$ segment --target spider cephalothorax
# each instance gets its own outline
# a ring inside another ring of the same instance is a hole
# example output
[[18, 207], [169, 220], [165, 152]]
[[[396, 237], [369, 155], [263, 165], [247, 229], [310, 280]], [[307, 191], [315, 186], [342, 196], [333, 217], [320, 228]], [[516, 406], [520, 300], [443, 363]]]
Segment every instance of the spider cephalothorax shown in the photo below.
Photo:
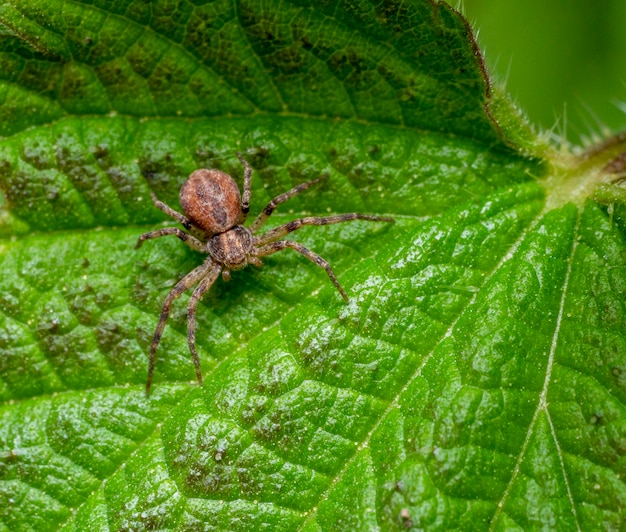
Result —
[[136, 249], [146, 240], [168, 235], [176, 236], [194, 250], [209, 254], [204, 262], [180, 280], [166, 297], [151, 345], [146, 392], [150, 391], [154, 371], [156, 351], [173, 302], [186, 290], [197, 284], [189, 301], [187, 339], [194, 363], [198, 383], [202, 383], [200, 364], [195, 345], [196, 310], [199, 301], [221, 273], [225, 280], [230, 280], [230, 271], [243, 268], [249, 264], [263, 266], [260, 258], [288, 248], [293, 249], [324, 269], [344, 300], [348, 298], [327, 261], [298, 242], [278, 239], [306, 225], [324, 225], [356, 220], [392, 222], [393, 218], [356, 213], [343, 214], [323, 217], [307, 217], [294, 220], [258, 235], [257, 233], [277, 206], [322, 180], [327, 176], [303, 183], [272, 199], [249, 227], [243, 227], [249, 211], [252, 169], [242, 155], [236, 154], [245, 169], [243, 197], [231, 176], [217, 169], [202, 169], [194, 171], [182, 186], [180, 194], [180, 203], [185, 214], [181, 214], [160, 201], [152, 193], [152, 199], [156, 207], [180, 223], [188, 232], [171, 226], [140, 235]]

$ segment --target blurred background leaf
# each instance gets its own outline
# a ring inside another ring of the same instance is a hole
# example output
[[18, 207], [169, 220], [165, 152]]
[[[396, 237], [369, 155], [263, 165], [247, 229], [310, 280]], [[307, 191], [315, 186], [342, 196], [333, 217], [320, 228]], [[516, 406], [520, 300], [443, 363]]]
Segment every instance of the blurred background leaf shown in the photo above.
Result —
[[[619, 0], [554, 0], [547, 2], [540, 0], [463, 0], [463, 10], [477, 32], [480, 46], [486, 53], [486, 60], [494, 79], [506, 82], [506, 89], [528, 115], [530, 122], [549, 130], [566, 115], [566, 135], [571, 142], [578, 144], [582, 138], [592, 137], [608, 127], [613, 131], [619, 131], [626, 126], [626, 3]], [[562, 127], [557, 127], [556, 132], [562, 134]]]

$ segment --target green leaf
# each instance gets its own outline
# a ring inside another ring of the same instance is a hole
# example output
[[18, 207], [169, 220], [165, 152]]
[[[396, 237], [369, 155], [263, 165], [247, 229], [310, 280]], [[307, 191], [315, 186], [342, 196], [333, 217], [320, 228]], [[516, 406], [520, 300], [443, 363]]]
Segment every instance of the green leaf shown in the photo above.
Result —
[[[12, 0], [0, 5], [0, 190], [0, 530], [294, 529], [305, 530], [400, 529], [619, 528], [625, 519], [624, 444], [626, 440], [626, 210], [621, 181], [626, 143], [620, 135], [580, 155], [557, 153], [533, 135], [506, 97], [491, 86], [471, 32], [461, 15], [442, 2], [418, 0], [378, 3], [105, 1], [61, 3]], [[134, 250], [138, 236], [166, 220], [150, 201], [150, 191], [174, 208], [185, 176], [198, 167], [221, 168], [242, 184], [242, 168], [234, 153], [241, 152], [255, 169], [252, 185], [253, 216], [278, 194], [327, 172], [329, 179], [279, 208], [270, 221], [274, 226], [302, 215], [357, 211], [395, 216], [396, 224], [359, 222], [304, 229], [293, 237], [329, 260], [351, 299], [346, 306], [322, 270], [289, 251], [265, 259], [265, 268], [236, 271], [230, 284], [218, 281], [198, 308], [197, 340], [205, 382], [196, 387], [186, 339], [186, 293], [177, 301], [160, 344], [152, 395], [145, 397], [147, 355], [163, 300], [174, 284], [204, 259], [175, 239], [156, 239]]]

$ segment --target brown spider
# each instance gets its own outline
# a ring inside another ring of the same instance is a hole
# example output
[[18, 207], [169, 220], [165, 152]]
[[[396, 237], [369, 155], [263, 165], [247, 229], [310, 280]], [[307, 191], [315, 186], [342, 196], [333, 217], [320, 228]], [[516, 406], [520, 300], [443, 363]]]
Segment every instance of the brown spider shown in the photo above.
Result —
[[324, 217], [305, 217], [286, 223], [257, 236], [256, 234], [277, 206], [326, 178], [327, 174], [308, 182], [303, 183], [272, 199], [249, 227], [243, 226], [249, 212], [252, 169], [245, 159], [237, 152], [238, 158], [245, 169], [243, 199], [237, 185], [230, 175], [216, 169], [200, 169], [193, 172], [181, 187], [180, 202], [185, 215], [179, 213], [160, 201], [151, 193], [152, 200], [158, 209], [182, 224], [188, 233], [176, 228], [170, 227], [144, 233], [139, 238], [135, 248], [139, 248], [145, 240], [173, 234], [194, 250], [208, 254], [206, 260], [179, 281], [166, 297], [150, 348], [148, 376], [145, 393], [149, 394], [154, 372], [156, 351], [174, 300], [193, 285], [199, 283], [191, 295], [188, 307], [187, 339], [195, 367], [198, 383], [203, 384], [200, 364], [195, 345], [196, 311], [199, 300], [215, 281], [220, 273], [225, 281], [230, 280], [230, 271], [244, 268], [249, 263], [261, 268], [262, 264], [260, 258], [288, 248], [293, 249], [324, 269], [346, 303], [348, 298], [327, 261], [298, 242], [278, 239], [306, 225], [324, 225], [356, 220], [394, 222], [393, 218], [356, 213], [343, 214]]

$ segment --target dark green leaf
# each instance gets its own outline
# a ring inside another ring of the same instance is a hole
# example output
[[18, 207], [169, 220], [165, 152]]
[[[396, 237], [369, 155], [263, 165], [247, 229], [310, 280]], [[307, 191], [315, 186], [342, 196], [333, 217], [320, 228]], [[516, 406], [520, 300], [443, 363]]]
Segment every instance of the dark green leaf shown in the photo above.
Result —
[[[619, 528], [625, 517], [624, 461], [626, 380], [626, 252], [622, 176], [624, 141], [620, 136], [580, 156], [558, 154], [534, 137], [504, 96], [491, 88], [469, 27], [460, 15], [442, 2], [328, 3], [133, 1], [57, 2], [7, 1], [0, 8], [0, 133], [0, 265], [0, 530], [300, 529], [305, 530], [548, 528]], [[234, 272], [230, 285], [219, 280], [199, 305], [197, 336], [205, 383], [195, 387], [186, 336], [186, 293], [176, 304], [160, 344], [152, 396], [144, 397], [147, 355], [164, 297], [174, 284], [204, 259], [175, 239], [158, 239], [133, 250], [138, 236], [165, 219], [150, 201], [150, 192], [177, 209], [181, 182], [197, 167], [221, 168], [242, 182], [237, 150], [253, 165], [253, 216], [275, 195], [327, 172], [329, 179], [278, 209], [271, 223], [278, 224], [301, 214], [356, 211], [395, 216], [396, 224], [359, 222], [305, 229], [294, 237], [329, 260], [351, 299], [346, 306], [322, 270], [290, 251], [267, 258], [265, 268]]]

